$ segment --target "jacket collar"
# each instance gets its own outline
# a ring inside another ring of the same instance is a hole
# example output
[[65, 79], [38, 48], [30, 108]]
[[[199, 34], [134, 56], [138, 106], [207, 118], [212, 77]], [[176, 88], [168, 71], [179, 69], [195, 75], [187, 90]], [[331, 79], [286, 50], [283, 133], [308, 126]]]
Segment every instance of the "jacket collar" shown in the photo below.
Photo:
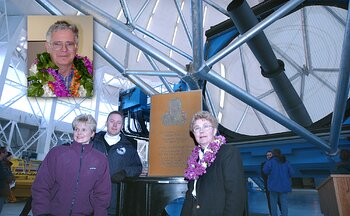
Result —
[[79, 150], [77, 149], [81, 150], [82, 146], [84, 146], [84, 151], [91, 151], [93, 147], [93, 142], [91, 141], [90, 140], [89, 144], [84, 144], [84, 145], [81, 143], [77, 142], [73, 140], [72, 144], [71, 145], [73, 148]]

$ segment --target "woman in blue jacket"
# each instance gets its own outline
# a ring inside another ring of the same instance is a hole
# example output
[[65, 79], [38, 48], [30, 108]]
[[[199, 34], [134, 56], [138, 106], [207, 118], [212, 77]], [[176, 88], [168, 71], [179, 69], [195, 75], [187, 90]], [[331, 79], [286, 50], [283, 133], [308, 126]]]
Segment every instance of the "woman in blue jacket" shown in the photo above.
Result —
[[270, 192], [270, 198], [271, 212], [272, 216], [277, 216], [277, 203], [279, 199], [281, 206], [281, 212], [283, 216], [288, 216], [288, 211], [287, 196], [288, 192], [291, 192], [291, 178], [294, 174], [294, 171], [284, 155], [282, 155], [280, 149], [275, 149], [271, 152], [273, 153], [273, 157], [265, 163], [263, 168], [263, 172], [268, 175], [268, 189]]

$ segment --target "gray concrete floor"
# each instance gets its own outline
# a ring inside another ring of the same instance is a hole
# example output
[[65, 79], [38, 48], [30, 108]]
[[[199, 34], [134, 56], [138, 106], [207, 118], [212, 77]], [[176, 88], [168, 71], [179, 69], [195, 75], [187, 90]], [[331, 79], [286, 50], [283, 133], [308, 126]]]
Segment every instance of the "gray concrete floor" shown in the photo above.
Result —
[[[6, 203], [3, 208], [1, 213], [0, 216], [19, 216], [25, 204], [26, 200], [25, 199], [21, 199], [14, 203]], [[32, 216], [32, 212], [31, 211], [28, 215], [28, 216]]]
[[[323, 216], [320, 209], [319, 200], [317, 190], [307, 189], [294, 189], [288, 196], [288, 202], [289, 216]], [[268, 211], [265, 193], [260, 191], [250, 191], [248, 196], [249, 210], [249, 216], [269, 216]], [[18, 216], [22, 210], [25, 204], [25, 200], [14, 203], [7, 203], [4, 207], [0, 216]], [[33, 214], [30, 212], [30, 216]]]
[[[290, 193], [288, 195], [288, 210], [289, 216], [323, 216], [320, 209], [319, 198], [317, 190], [311, 189], [295, 189]], [[265, 193], [261, 191], [250, 191], [248, 196], [249, 210], [249, 216], [268, 216], [268, 210], [266, 198]]]

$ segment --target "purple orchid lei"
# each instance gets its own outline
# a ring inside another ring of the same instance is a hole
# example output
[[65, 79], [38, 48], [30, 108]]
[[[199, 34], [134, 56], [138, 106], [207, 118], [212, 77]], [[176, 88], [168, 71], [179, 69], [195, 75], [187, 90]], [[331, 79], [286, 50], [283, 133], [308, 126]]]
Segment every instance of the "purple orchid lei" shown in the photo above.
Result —
[[49, 53], [45, 52], [37, 55], [37, 57], [29, 70], [30, 72], [30, 76], [28, 76], [28, 97], [52, 97], [56, 96], [61, 97], [86, 97], [84, 96], [91, 97], [93, 92], [93, 65], [87, 56], [83, 57], [84, 56], [75, 55], [72, 68], [74, 74], [72, 80], [71, 84], [69, 88], [66, 87], [63, 80], [58, 73], [58, 68], [52, 61]]
[[87, 56], [83, 57], [82, 56], [76, 55], [76, 58], [81, 59], [83, 60], [84, 64], [87, 69], [88, 72], [91, 76], [93, 73], [93, 65], [91, 61], [89, 60]]
[[188, 160], [187, 165], [188, 165], [185, 171], [184, 175], [185, 179], [190, 180], [195, 180], [199, 178], [199, 176], [200, 176], [206, 173], [206, 168], [207, 168], [213, 163], [216, 158], [216, 155], [222, 145], [226, 143], [226, 139], [224, 136], [220, 135], [219, 136], [215, 136], [214, 140], [208, 145], [207, 152], [206, 150], [202, 159], [199, 159], [199, 152], [201, 148], [200, 146], [195, 146]]
[[[51, 68], [48, 68], [47, 71], [49, 73], [53, 76], [56, 81], [57, 82], [49, 82], [53, 85], [54, 93], [55, 95], [59, 97], [68, 97], [72, 96], [70, 93], [69, 89], [67, 89], [62, 78], [61, 79], [57, 72], [57, 71]], [[84, 57], [77, 55], [76, 54], [75, 58], [82, 60], [82, 61], [88, 72], [91, 76], [93, 73], [93, 66], [90, 60], [86, 56]], [[78, 73], [80, 72], [79, 70]]]
[[51, 82], [54, 88], [54, 94], [59, 97], [67, 97], [71, 96], [68, 89], [66, 87], [62, 79], [61, 79], [55, 69], [50, 68], [46, 70], [49, 73], [53, 76], [56, 81], [57, 82]]

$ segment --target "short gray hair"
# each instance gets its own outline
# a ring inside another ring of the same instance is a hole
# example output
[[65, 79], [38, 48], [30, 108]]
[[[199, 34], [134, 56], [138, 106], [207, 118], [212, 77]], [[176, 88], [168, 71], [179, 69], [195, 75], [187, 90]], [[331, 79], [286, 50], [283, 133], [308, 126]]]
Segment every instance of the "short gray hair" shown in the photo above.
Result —
[[201, 111], [194, 114], [194, 116], [192, 118], [190, 125], [190, 129], [193, 133], [193, 129], [195, 121], [199, 119], [203, 119], [207, 120], [212, 124], [213, 128], [218, 128], [218, 122], [217, 120], [210, 112], [206, 111]]
[[69, 22], [62, 20], [61, 20], [56, 22], [52, 25], [51, 25], [47, 32], [46, 36], [46, 40], [47, 42], [51, 42], [51, 37], [53, 32], [60, 30], [71, 30], [74, 35], [76, 45], [79, 41], [79, 31], [76, 25], [74, 24], [70, 24]]
[[78, 123], [86, 123], [93, 132], [96, 132], [97, 124], [97, 123], [93, 116], [89, 114], [82, 114], [78, 116], [73, 120], [72, 124], [73, 130], [74, 130]]

